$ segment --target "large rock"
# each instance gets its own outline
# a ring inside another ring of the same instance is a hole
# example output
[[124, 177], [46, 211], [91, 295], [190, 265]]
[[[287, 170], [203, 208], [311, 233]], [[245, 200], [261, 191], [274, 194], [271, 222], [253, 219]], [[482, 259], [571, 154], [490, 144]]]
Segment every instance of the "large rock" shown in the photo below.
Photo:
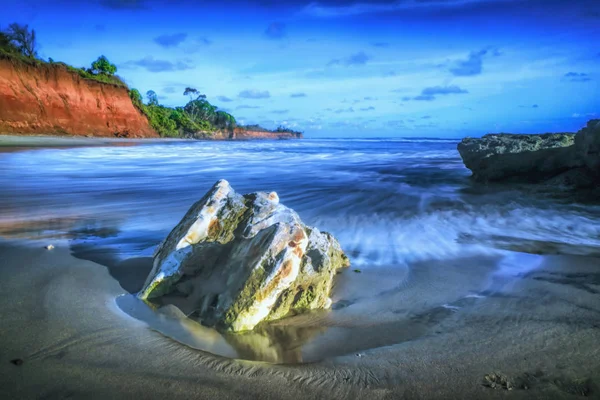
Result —
[[184, 217], [157, 249], [152, 270], [138, 297], [160, 304], [172, 304], [178, 307], [187, 315], [193, 315], [201, 320], [203, 324], [230, 331], [252, 330], [260, 322], [281, 318], [291, 313], [330, 307], [331, 301], [329, 296], [336, 272], [350, 263], [333, 235], [304, 225], [296, 212], [280, 204], [276, 193], [255, 193], [244, 195], [237, 194], [225, 180], [219, 180], [202, 199], [193, 205]]
[[578, 156], [589, 169], [595, 174], [600, 175], [600, 119], [597, 119], [588, 121], [587, 126], [580, 130], [575, 137], [575, 145]]
[[532, 182], [536, 182], [553, 177], [571, 169], [583, 166], [583, 161], [577, 155], [575, 143], [575, 134], [569, 133], [551, 133], [539, 135], [505, 134], [489, 134], [479, 138], [465, 138], [458, 145], [458, 150], [466, 167], [472, 171], [475, 180], [484, 182], [498, 180], [511, 179]]

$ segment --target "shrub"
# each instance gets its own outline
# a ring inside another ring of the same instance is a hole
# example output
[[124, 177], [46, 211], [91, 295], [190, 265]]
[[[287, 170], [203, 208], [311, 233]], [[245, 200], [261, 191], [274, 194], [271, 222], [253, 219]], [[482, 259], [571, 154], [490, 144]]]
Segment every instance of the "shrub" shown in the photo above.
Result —
[[141, 94], [140, 93], [137, 89], [134, 88], [129, 90], [129, 96], [132, 101], [132, 102], [139, 110], [143, 112], [144, 111], [144, 107]]
[[88, 72], [96, 74], [102, 74], [112, 76], [117, 72], [117, 67], [113, 64], [102, 54], [97, 60], [92, 63], [92, 68]]

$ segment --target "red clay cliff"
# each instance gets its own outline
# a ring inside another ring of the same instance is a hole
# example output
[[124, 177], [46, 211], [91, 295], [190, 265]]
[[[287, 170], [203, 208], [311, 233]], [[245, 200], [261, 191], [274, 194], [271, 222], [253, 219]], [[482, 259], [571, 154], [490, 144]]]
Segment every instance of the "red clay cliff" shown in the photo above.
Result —
[[150, 126], [146, 117], [132, 104], [126, 88], [85, 79], [68, 70], [64, 66], [55, 64], [31, 65], [0, 59], [0, 134], [76, 135], [81, 136], [116, 137], [128, 137], [135, 138], [150, 137], [155, 138], [159, 136]]

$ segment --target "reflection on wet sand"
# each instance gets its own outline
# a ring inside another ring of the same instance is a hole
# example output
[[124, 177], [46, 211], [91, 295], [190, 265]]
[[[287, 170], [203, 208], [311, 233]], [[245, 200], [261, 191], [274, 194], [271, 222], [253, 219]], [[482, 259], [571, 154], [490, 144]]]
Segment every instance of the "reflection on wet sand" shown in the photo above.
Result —
[[267, 362], [278, 364], [294, 364], [303, 362], [302, 347], [316, 335], [325, 331], [325, 327], [313, 326], [296, 326], [292, 325], [284, 326], [264, 325], [252, 331], [237, 334], [231, 333], [221, 333], [214, 329], [206, 327], [184, 315], [179, 309], [171, 305], [156, 308], [132, 295], [126, 295], [117, 298], [117, 305], [129, 315], [148, 324], [153, 329], [168, 337], [185, 344], [190, 347], [224, 357]]

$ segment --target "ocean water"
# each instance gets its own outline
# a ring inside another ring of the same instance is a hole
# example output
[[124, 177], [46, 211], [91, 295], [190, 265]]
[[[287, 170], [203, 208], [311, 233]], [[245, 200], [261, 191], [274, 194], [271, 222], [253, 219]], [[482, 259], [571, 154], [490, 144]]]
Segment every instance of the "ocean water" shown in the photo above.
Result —
[[[476, 299], [506, 282], [498, 277], [515, 277], [539, 267], [541, 254], [599, 255], [600, 251], [600, 206], [578, 203], [558, 192], [511, 185], [473, 185], [456, 149], [457, 139], [340, 139], [302, 140], [296, 141], [210, 142], [196, 141], [153, 143], [129, 146], [85, 147], [54, 149], [37, 149], [0, 153], [0, 238], [63, 239], [67, 239], [74, 257], [92, 260], [108, 267], [112, 275], [120, 280], [126, 260], [148, 256], [187, 211], [218, 179], [227, 179], [237, 192], [276, 191], [282, 203], [296, 210], [306, 224], [334, 233], [351, 259], [353, 268], [363, 273], [341, 278], [334, 299], [333, 325], [339, 327], [363, 312], [381, 322], [422, 305], [417, 298], [428, 298], [427, 307], [443, 307], [451, 313], [458, 298]], [[373, 338], [374, 343], [365, 343], [333, 354], [389, 344], [411, 330], [400, 324], [389, 339]], [[309, 340], [301, 359], [314, 360], [324, 349]], [[336, 336], [320, 335], [330, 349]], [[434, 283], [441, 279], [451, 283], [442, 288]], [[126, 290], [135, 292], [135, 285], [121, 283]], [[254, 353], [238, 357], [264, 359]], [[402, 307], [393, 307], [401, 296]]]
[[237, 192], [277, 191], [282, 203], [296, 210], [306, 223], [334, 233], [352, 257], [353, 264], [367, 268], [409, 261], [446, 258], [472, 251], [483, 252], [493, 249], [493, 240], [544, 241], [569, 245], [600, 246], [599, 208], [509, 186], [474, 187], [456, 149], [457, 140], [437, 139], [354, 140], [259, 141], [253, 142], [173, 142], [132, 146], [84, 147], [61, 149], [40, 149], [0, 154], [0, 234], [5, 236], [42, 237], [62, 236], [77, 240], [91, 237], [123, 239], [122, 251], [134, 252], [158, 243], [179, 220], [192, 203], [196, 201], [219, 179], [227, 179]]

